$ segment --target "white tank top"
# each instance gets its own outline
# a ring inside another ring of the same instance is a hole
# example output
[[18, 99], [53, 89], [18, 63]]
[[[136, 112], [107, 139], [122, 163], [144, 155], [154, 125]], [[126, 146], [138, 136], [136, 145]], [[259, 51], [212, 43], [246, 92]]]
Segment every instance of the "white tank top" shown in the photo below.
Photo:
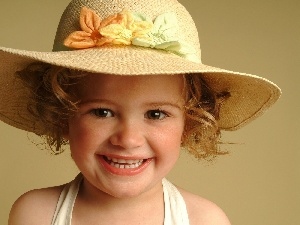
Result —
[[[165, 212], [164, 225], [189, 225], [189, 220], [185, 202], [182, 196], [176, 187], [166, 179], [163, 179], [162, 181], [164, 197], [164, 208]], [[65, 186], [60, 195], [52, 221], [51, 225], [71, 225], [72, 213], [74, 205], [79, 189], [83, 177], [80, 173], [74, 180]]]

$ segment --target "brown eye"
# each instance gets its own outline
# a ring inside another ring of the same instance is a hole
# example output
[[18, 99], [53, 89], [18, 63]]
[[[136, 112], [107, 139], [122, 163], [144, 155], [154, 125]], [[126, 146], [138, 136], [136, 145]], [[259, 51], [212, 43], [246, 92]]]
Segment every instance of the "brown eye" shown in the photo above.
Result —
[[98, 117], [103, 117], [101, 118], [105, 117], [103, 118], [108, 117], [113, 117], [114, 115], [112, 111], [108, 109], [102, 108], [98, 108], [100, 109], [94, 109], [90, 112], [93, 114]]
[[146, 112], [145, 117], [152, 120], [161, 120], [167, 117], [168, 116], [164, 111], [158, 110], [150, 110]]

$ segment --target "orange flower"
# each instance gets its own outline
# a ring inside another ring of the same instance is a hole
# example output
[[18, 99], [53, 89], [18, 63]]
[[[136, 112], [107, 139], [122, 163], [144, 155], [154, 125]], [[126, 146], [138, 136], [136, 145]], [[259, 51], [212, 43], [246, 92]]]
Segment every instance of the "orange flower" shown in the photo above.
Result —
[[168, 51], [195, 62], [200, 62], [192, 46], [177, 38], [178, 26], [175, 13], [165, 13], [158, 16], [153, 22], [149, 20], [142, 14], [134, 13], [124, 9], [119, 13], [109, 16], [103, 20], [96, 14], [96, 12], [86, 7], [83, 7], [80, 13], [80, 25], [82, 30], [73, 32], [65, 39], [64, 44], [65, 46], [76, 49], [83, 49], [95, 47], [99, 47], [106, 44], [117, 45], [133, 45], [142, 47], [158, 49]]
[[122, 12], [109, 16], [105, 19], [101, 21], [100, 17], [96, 13], [96, 12], [86, 7], [83, 7], [80, 13], [80, 21], [81, 31], [76, 31], [70, 34], [64, 41], [64, 45], [70, 48], [79, 49], [83, 49], [102, 46], [103, 45], [111, 43], [112, 44], [117, 44], [130, 45], [133, 38], [142, 36], [150, 31], [153, 25], [152, 21], [145, 21], [143, 17], [137, 14], [135, 16], [130, 12], [124, 9]]
[[110, 24], [117, 24], [122, 22], [123, 16], [119, 14], [112, 15], [101, 21], [100, 17], [92, 10], [87, 8], [88, 7], [83, 7], [80, 13], [80, 24], [82, 31], [76, 31], [70, 34], [64, 41], [64, 45], [71, 48], [82, 49], [89, 48], [106, 44], [111, 43], [114, 39], [107, 37], [105, 37], [99, 33], [99, 29], [106, 26]]

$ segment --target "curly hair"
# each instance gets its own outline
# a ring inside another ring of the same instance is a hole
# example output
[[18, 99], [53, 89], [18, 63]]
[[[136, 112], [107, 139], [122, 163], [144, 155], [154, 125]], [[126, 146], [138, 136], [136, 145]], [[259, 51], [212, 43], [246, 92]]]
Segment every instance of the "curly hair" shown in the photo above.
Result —
[[209, 87], [209, 86], [202, 77], [201, 74], [188, 74], [184, 76], [185, 80], [185, 91], [187, 95], [187, 99], [185, 109], [185, 127], [182, 140], [182, 147], [198, 159], [205, 159], [210, 160], [219, 155], [227, 154], [227, 151], [221, 151], [219, 147], [221, 133], [217, 121], [219, 117], [219, 111], [223, 101], [230, 97], [230, 93], [225, 91], [226, 92], [217, 93]]
[[[67, 121], [77, 110], [78, 99], [74, 90], [74, 86], [87, 74], [81, 71], [73, 70], [66, 68], [43, 63], [32, 63], [22, 70], [17, 72], [17, 74], [31, 91], [31, 96], [28, 103], [28, 111], [38, 120], [43, 124], [44, 129], [41, 136], [45, 138], [48, 145], [54, 154], [60, 154], [63, 150], [62, 146], [68, 143], [62, 136], [68, 125]], [[211, 159], [218, 155], [227, 153], [220, 150], [218, 146], [220, 137], [220, 130], [217, 123], [220, 106], [224, 100], [231, 95], [228, 92], [216, 93], [210, 88], [200, 74], [187, 74], [183, 76], [184, 78], [186, 99], [185, 112], [185, 126], [182, 139], [182, 147], [198, 159]]]
[[25, 85], [30, 91], [31, 95], [28, 101], [27, 110], [32, 114], [34, 118], [42, 124], [43, 129], [41, 137], [45, 138], [50, 150], [55, 154], [59, 154], [63, 152], [62, 146], [68, 143], [63, 137], [63, 133], [67, 128], [68, 124], [67, 122], [69, 117], [75, 113], [77, 109], [77, 99], [72, 90], [73, 86], [85, 75], [80, 71], [71, 70], [66, 68], [43, 63], [32, 63], [22, 70], [17, 72], [18, 77], [22, 80]]

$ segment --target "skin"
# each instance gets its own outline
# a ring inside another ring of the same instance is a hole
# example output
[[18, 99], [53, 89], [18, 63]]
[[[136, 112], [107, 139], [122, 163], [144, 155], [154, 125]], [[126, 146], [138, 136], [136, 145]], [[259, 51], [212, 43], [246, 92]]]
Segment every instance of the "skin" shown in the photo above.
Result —
[[[183, 79], [182, 75], [164, 76], [121, 76], [90, 74], [78, 85], [78, 97], [81, 99], [78, 112], [69, 121], [69, 127], [64, 136], [69, 140], [72, 157], [83, 175], [84, 179], [77, 197], [73, 211], [72, 224], [163, 224], [164, 212], [163, 191], [161, 181], [173, 167], [179, 156], [181, 139], [184, 128], [184, 112]], [[56, 204], [62, 187], [53, 187], [29, 192], [20, 197], [13, 206], [10, 216], [10, 224], [50, 224], [54, 213]], [[230, 224], [224, 213], [214, 204], [200, 197], [183, 190], [179, 189], [186, 203], [191, 224], [205, 224], [224, 225]], [[117, 168], [125, 164], [134, 168]], [[139, 159], [139, 164], [132, 165], [131, 161], [137, 162]], [[111, 165], [112, 159], [119, 162]]]

